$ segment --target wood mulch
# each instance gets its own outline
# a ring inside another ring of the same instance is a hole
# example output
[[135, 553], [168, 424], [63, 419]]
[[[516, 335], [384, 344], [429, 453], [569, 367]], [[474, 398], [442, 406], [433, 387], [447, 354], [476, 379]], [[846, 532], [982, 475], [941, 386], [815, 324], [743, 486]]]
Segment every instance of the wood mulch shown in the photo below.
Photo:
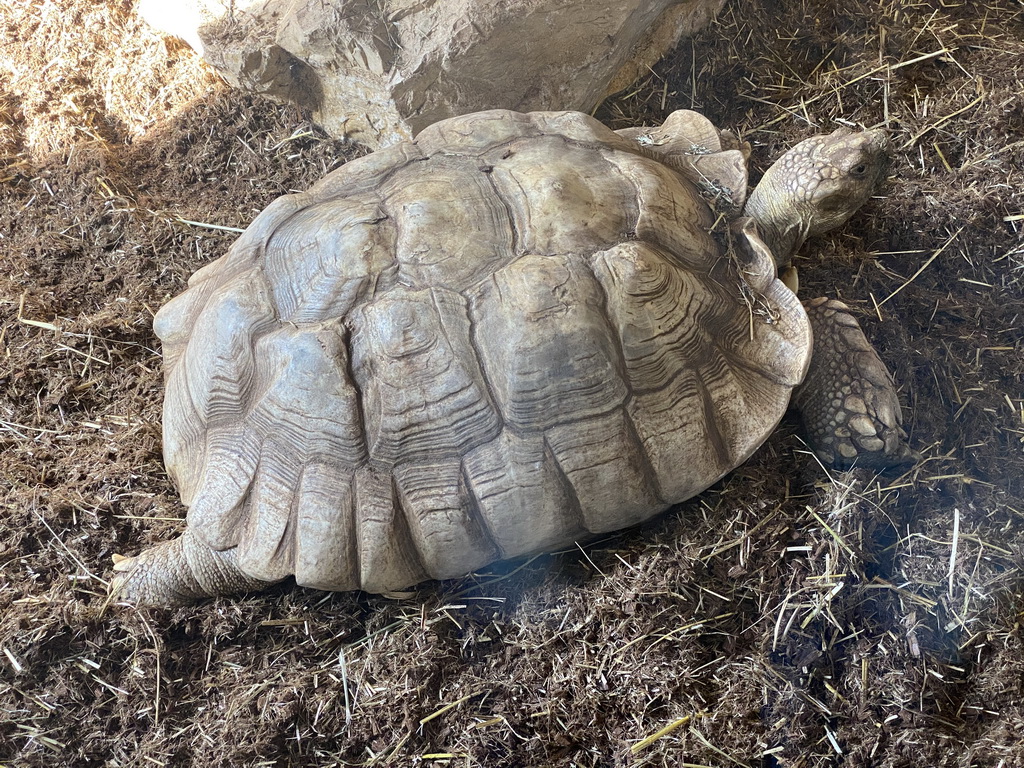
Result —
[[106, 605], [111, 554], [131, 554], [180, 530], [183, 511], [160, 463], [161, 373], [151, 315], [279, 194], [305, 187], [361, 150], [326, 137], [298, 111], [225, 88], [185, 46], [153, 36], [133, 17], [129, 0], [25, 0], [0, 7], [0, 766], [750, 766], [1024, 767], [1024, 7], [1012, 0], [755, 0], [728, 3], [714, 25], [664, 58], [642, 82], [608, 100], [597, 114], [614, 126], [659, 122], [675, 108], [696, 108], [753, 143], [754, 180], [780, 151], [801, 138], [842, 125], [887, 126], [895, 157], [885, 188], [841, 232], [807, 243], [798, 261], [806, 294], [835, 294], [854, 307], [900, 385], [911, 442], [925, 459], [903, 477], [823, 472], [788, 419], [753, 460], [704, 494], [648, 525], [577, 549], [499, 566], [467, 579], [424, 586], [406, 601], [278, 586], [264, 593], [167, 612]]

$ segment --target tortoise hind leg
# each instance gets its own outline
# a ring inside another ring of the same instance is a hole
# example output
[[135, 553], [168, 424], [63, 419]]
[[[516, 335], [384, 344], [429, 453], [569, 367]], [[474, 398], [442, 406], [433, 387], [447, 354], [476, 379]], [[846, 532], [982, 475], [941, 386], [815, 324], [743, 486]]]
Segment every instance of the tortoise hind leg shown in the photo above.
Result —
[[794, 393], [793, 404], [800, 413], [811, 446], [823, 463], [840, 468], [856, 466], [882, 469], [912, 464], [921, 457], [906, 444], [906, 434], [902, 428], [902, 414], [894, 383], [888, 371], [844, 303], [835, 300], [820, 298], [804, 303], [813, 328], [814, 346], [807, 377]]
[[187, 529], [182, 536], [145, 550], [136, 557], [115, 557], [115, 574], [109, 586], [112, 598], [142, 605], [173, 607], [192, 603], [200, 598], [264, 588], [273, 583], [247, 576], [236, 566], [234, 550], [216, 551]]

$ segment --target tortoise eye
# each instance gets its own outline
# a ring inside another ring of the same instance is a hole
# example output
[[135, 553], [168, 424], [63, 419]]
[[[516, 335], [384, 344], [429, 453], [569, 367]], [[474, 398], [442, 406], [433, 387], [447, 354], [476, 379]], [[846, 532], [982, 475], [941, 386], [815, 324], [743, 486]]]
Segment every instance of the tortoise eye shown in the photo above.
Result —
[[862, 176], [866, 173], [867, 167], [865, 163], [860, 163], [851, 169], [851, 174], [855, 176]]

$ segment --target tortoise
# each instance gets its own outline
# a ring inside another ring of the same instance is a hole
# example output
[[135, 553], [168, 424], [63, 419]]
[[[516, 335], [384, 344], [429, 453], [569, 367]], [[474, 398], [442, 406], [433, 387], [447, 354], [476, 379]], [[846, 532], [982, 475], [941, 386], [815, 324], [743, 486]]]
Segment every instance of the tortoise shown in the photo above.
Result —
[[827, 464], [881, 467], [912, 462], [893, 380], [845, 305], [829, 299], [801, 302], [779, 275], [807, 237], [841, 225], [869, 198], [887, 166], [883, 131], [842, 129], [805, 140], [781, 157], [747, 198], [746, 146], [693, 111], [674, 112], [660, 128], [613, 131], [584, 113], [493, 110], [442, 120], [409, 141], [349, 162], [309, 188], [271, 202], [222, 258], [199, 270], [154, 319], [163, 347], [166, 384], [163, 436], [165, 465], [188, 509], [185, 533], [130, 558], [115, 556], [114, 596], [140, 604], [170, 605], [265, 586], [293, 575], [298, 584], [328, 590], [396, 591], [429, 579], [457, 578], [496, 560], [545, 551], [641, 522], [709, 487], [753, 455], [793, 402], [803, 418], [811, 446]]

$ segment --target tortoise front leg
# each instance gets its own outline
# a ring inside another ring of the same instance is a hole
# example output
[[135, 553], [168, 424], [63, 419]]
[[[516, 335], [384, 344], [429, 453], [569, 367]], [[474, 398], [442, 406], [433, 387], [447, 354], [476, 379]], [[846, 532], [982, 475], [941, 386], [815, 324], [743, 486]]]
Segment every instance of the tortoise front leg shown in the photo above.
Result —
[[272, 583], [248, 576], [236, 566], [234, 549], [219, 551], [213, 549], [187, 529], [180, 537], [145, 550], [136, 557], [115, 556], [114, 573], [109, 592], [113, 598], [141, 605], [173, 607], [191, 603], [201, 598], [265, 588]]
[[794, 393], [793, 404], [800, 413], [811, 446], [823, 463], [840, 468], [857, 466], [881, 469], [911, 464], [921, 457], [906, 444], [906, 434], [902, 428], [902, 412], [892, 377], [845, 304], [836, 300], [820, 298], [804, 302], [813, 329], [814, 345], [807, 377]]

